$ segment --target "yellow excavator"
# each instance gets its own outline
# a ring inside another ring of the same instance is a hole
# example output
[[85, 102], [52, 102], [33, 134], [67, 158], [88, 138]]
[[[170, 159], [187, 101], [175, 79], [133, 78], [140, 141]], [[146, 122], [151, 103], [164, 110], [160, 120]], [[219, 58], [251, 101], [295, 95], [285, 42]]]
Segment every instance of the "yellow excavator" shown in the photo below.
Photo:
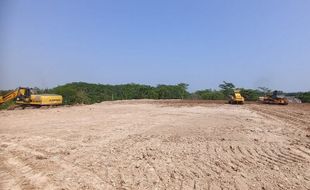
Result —
[[240, 90], [234, 90], [234, 92], [231, 96], [230, 94], [228, 102], [230, 104], [244, 104], [244, 97], [240, 94]]
[[45, 106], [52, 106], [61, 105], [63, 101], [63, 97], [61, 95], [51, 94], [34, 94], [32, 89], [25, 87], [20, 87], [15, 90], [6, 94], [7, 95], [1, 96], [0, 97], [0, 105], [11, 100], [14, 100], [17, 106], [21, 106], [23, 108], [30, 106], [38, 107]]

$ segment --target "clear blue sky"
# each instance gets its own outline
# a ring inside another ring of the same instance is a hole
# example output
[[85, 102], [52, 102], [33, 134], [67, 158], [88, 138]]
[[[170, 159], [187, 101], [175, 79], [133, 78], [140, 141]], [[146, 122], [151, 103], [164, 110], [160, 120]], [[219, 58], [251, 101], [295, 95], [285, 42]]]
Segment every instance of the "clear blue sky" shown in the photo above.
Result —
[[189, 83], [191, 90], [210, 88], [215, 88], [224, 80], [235, 83], [238, 87], [254, 88], [261, 86], [288, 91], [299, 91], [310, 90], [310, 0], [194, 0], [155, 0], [151, 1], [141, 0], [122, 1], [118, 0], [64, 0], [0, 0], [0, 89], [8, 89], [24, 86], [52, 87], [62, 84], [75, 81], [116, 84], [133, 82], [153, 85], [160, 84], [175, 84], [181, 82]]

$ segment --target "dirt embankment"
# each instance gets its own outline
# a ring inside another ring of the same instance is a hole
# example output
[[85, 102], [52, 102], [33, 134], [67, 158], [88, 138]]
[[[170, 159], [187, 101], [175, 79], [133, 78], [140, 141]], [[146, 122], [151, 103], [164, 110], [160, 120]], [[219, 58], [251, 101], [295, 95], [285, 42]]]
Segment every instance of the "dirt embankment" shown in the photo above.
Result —
[[162, 101], [122, 101], [118, 102], [108, 102], [87, 106], [65, 107], [43, 110], [30, 110], [0, 111], [0, 189], [310, 189], [310, 149], [309, 145], [310, 105], [271, 106], [267, 105], [252, 105], [237, 106], [202, 102]]

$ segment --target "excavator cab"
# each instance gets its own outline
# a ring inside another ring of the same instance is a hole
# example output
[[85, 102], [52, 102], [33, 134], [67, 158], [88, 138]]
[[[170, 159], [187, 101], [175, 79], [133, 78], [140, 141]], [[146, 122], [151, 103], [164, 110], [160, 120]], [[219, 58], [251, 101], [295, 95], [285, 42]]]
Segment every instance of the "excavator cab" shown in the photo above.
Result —
[[16, 98], [17, 101], [30, 102], [30, 98], [32, 93], [31, 94], [31, 89], [29, 88], [20, 87], [18, 90]]
[[278, 91], [276, 89], [274, 92], [273, 90], [272, 97], [273, 98], [275, 99], [278, 98]]

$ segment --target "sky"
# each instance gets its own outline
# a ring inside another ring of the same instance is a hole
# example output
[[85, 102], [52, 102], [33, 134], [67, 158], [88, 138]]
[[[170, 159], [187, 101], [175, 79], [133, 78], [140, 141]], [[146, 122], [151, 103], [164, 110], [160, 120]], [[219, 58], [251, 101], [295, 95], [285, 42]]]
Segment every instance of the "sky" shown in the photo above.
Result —
[[88, 1], [82, 0], [0, 0], [0, 89], [14, 89], [21, 86], [48, 88], [67, 83], [80, 81], [94, 83], [112, 84], [137, 83], [152, 85], [167, 84], [188, 83], [190, 92], [200, 89], [217, 89], [219, 84], [223, 81], [233, 82], [237, 87], [254, 88], [262, 86], [289, 92], [298, 91], [310, 91], [310, 0], [217, 0], [155, 0], [151, 1], [139, 0], [92, 0]]

